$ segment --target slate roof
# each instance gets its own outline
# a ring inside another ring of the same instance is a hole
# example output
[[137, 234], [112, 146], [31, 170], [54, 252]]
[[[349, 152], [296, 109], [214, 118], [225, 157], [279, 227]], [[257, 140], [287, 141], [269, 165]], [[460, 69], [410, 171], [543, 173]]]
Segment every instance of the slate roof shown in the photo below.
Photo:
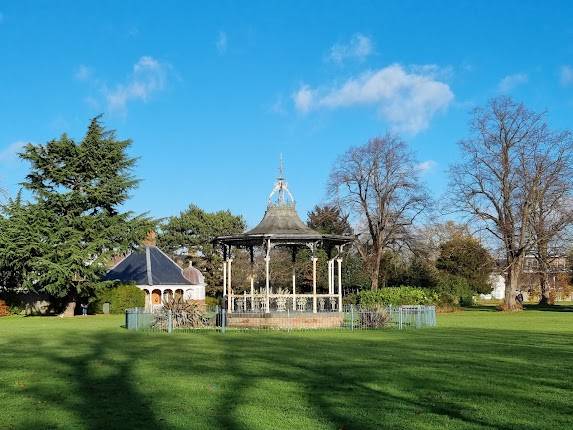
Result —
[[300, 218], [296, 210], [294, 196], [290, 193], [283, 171], [282, 158], [276, 183], [269, 197], [266, 211], [263, 218], [257, 226], [242, 234], [215, 237], [211, 242], [235, 246], [250, 246], [259, 245], [268, 239], [278, 243], [297, 245], [307, 243], [320, 242], [328, 247], [345, 244], [353, 241], [353, 237], [340, 235], [322, 234], [308, 227]]
[[290, 204], [276, 205], [272, 204], [268, 206], [263, 218], [256, 227], [246, 232], [245, 235], [256, 235], [261, 234], [266, 235], [270, 234], [301, 235], [315, 236], [320, 238], [321, 234], [305, 225], [296, 211], [294, 204]]
[[118, 281], [126, 283], [134, 283], [137, 285], [194, 285], [184, 277], [182, 269], [170, 258], [158, 248], [155, 246], [146, 246], [146, 247], [131, 253], [105, 274], [104, 279]]

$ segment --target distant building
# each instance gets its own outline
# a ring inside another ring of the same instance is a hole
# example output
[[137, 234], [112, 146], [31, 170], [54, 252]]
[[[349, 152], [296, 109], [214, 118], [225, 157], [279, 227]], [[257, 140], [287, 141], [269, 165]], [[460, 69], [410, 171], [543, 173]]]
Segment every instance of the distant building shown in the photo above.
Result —
[[[534, 255], [526, 255], [523, 262], [523, 266], [520, 277], [518, 292], [522, 293], [526, 302], [532, 296], [538, 296], [540, 288], [538, 274], [541, 272], [538, 261]], [[558, 284], [558, 278], [561, 276], [567, 276], [570, 271], [570, 262], [566, 255], [555, 255], [549, 259], [549, 286], [550, 290], [554, 290], [557, 297], [562, 300], [571, 298], [571, 294], [564, 291], [559, 291]], [[488, 294], [480, 294], [480, 298], [488, 300], [493, 299], [502, 300], [505, 296], [505, 278], [503, 273], [495, 272], [490, 275], [490, 281], [492, 288], [492, 292]], [[504, 266], [504, 261], [498, 260], [498, 267]]]
[[490, 282], [492, 289], [491, 293], [487, 294], [480, 294], [480, 298], [487, 300], [495, 299], [496, 300], [500, 300], [504, 299], [505, 291], [505, 279], [501, 274], [497, 273], [492, 273], [490, 276]]
[[199, 270], [191, 266], [183, 269], [179, 266], [166, 254], [156, 246], [147, 245], [125, 257], [106, 273], [105, 279], [135, 285], [146, 293], [145, 309], [152, 311], [163, 306], [164, 301], [174, 297], [180, 297], [197, 301], [204, 302], [205, 298], [205, 285], [204, 278]]

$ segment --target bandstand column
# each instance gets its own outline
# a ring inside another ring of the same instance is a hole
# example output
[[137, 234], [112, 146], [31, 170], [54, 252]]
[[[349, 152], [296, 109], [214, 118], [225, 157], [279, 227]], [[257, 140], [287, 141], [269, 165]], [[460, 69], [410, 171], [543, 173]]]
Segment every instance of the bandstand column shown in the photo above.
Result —
[[293, 263], [292, 272], [292, 287], [293, 307], [293, 311], [296, 311], [296, 273], [294, 264]]
[[255, 310], [254, 293], [254, 250], [253, 246], [249, 246], [250, 260], [250, 290], [251, 310]]
[[332, 294], [335, 294], [335, 271], [336, 273], [335, 266], [335, 259], [333, 258], [331, 265], [331, 269], [332, 275], [331, 280], [332, 278]]
[[328, 294], [332, 294], [332, 272], [331, 268], [332, 264], [332, 260], [329, 259], [327, 262], [328, 282]]
[[294, 246], [292, 249], [292, 307], [293, 311], [296, 311], [296, 254], [297, 250]]
[[266, 256], [265, 258], [266, 266], [266, 282], [265, 286], [266, 288], [265, 309], [266, 313], [270, 313], [270, 300], [269, 296], [270, 290], [270, 281], [269, 277], [270, 265], [270, 256]]
[[335, 261], [337, 261], [338, 275], [338, 294], [339, 308], [339, 312], [342, 312], [342, 285], [341, 268], [342, 258], [339, 258]]
[[316, 265], [318, 258], [314, 257], [312, 257], [313, 271], [313, 313], [317, 313], [317, 303], [316, 288], [317, 284], [316, 275]]
[[227, 263], [226, 256], [223, 261], [223, 297], [225, 301], [227, 298]]
[[229, 298], [227, 306], [228, 308], [228, 312], [231, 312], [233, 309], [233, 301], [232, 280], [232, 263], [233, 259], [229, 258], [227, 264], [228, 262], [228, 268], [227, 272], [228, 278], [228, 290]]
[[266, 299], [265, 303], [266, 309], [266, 313], [270, 313], [270, 299], [269, 295], [270, 291], [270, 257], [270, 249], [271, 245], [270, 238], [267, 242], [267, 247], [265, 260], [266, 264]]

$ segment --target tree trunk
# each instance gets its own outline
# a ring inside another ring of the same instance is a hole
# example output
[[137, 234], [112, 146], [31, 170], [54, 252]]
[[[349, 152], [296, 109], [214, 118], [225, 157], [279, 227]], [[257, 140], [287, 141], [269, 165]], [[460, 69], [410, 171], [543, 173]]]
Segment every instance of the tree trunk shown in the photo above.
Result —
[[[539, 276], [541, 295], [539, 303], [541, 305], [550, 305], [550, 286], [548, 280], [549, 273], [550, 269], [549, 261], [548, 244], [546, 240], [540, 240], [538, 244], [538, 251], [537, 258], [539, 269]], [[540, 231], [544, 231], [542, 227]]]
[[504, 310], [512, 311], [521, 309], [521, 305], [517, 302], [516, 298], [518, 286], [520, 267], [519, 261], [515, 260], [511, 266], [507, 270], [505, 287]]
[[377, 290], [379, 286], [380, 267], [381, 265], [381, 257], [380, 252], [378, 252], [374, 260], [371, 275], [371, 289], [373, 290]]
[[63, 317], [73, 317], [75, 314], [76, 304], [77, 298], [76, 300], [76, 295], [72, 293], [68, 293], [70, 294], [66, 297], [66, 306], [64, 310], [61, 315]]
[[544, 270], [540, 275], [540, 283], [541, 295], [539, 303], [541, 305], [548, 305], [552, 304], [552, 302], [550, 296], [550, 288], [547, 274]]
[[371, 289], [373, 290], [377, 290], [379, 285], [379, 264], [376, 264], [375, 262], [375, 266], [373, 269], [371, 276]]

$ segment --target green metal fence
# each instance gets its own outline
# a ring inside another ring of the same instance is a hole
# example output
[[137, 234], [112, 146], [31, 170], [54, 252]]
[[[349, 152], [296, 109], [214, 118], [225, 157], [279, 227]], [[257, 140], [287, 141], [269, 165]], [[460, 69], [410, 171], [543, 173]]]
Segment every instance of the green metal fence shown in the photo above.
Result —
[[176, 325], [179, 318], [170, 311], [166, 313], [154, 313], [147, 311], [143, 308], [134, 308], [126, 310], [125, 319], [125, 327], [130, 330], [135, 330], [149, 332], [177, 333], [210, 330], [215, 330], [223, 333], [228, 330], [334, 330], [365, 330], [389, 328], [400, 329], [416, 329], [436, 326], [436, 311], [435, 306], [411, 306], [385, 307], [374, 309], [362, 309], [355, 305], [346, 305], [341, 312], [321, 312], [317, 313], [288, 311], [271, 313], [249, 312], [237, 312], [229, 313], [223, 308], [217, 306], [207, 308], [202, 314], [200, 322], [191, 327]]

